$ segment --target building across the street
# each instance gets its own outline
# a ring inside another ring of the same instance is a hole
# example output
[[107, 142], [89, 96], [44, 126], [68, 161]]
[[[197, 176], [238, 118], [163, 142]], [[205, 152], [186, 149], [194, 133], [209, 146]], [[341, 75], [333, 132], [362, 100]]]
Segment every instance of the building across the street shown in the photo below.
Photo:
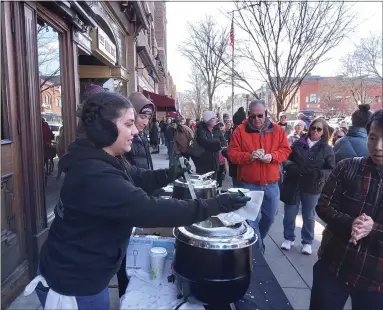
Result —
[[[382, 109], [382, 95], [383, 91], [381, 81], [377, 81], [366, 77], [362, 77], [350, 78], [341, 76], [331, 77], [327, 77], [312, 75], [308, 75], [299, 87], [295, 94], [288, 94], [286, 101], [292, 100], [285, 112], [291, 117], [295, 116], [300, 111], [305, 110], [314, 111], [315, 113], [330, 117], [337, 115], [342, 116], [349, 115], [356, 110], [358, 103], [370, 104], [372, 110]], [[275, 97], [269, 89], [270, 97], [268, 107], [270, 114], [277, 118], [276, 112], [277, 110]]]
[[[63, 139], [65, 148], [75, 139], [77, 125], [76, 110], [82, 99], [84, 91], [91, 84], [99, 85], [108, 91], [118, 92], [126, 96], [135, 91], [146, 91], [156, 95], [153, 101], [159, 110], [176, 111], [175, 86], [167, 70], [166, 47], [166, 2], [140, 1], [2, 1], [1, 6], [1, 100], [1, 161], [1, 243], [2, 254], [1, 267], [2, 309], [13, 300], [36, 273], [41, 246], [46, 238], [53, 216], [53, 210], [59, 194], [63, 178], [56, 180], [58, 158], [55, 147], [58, 139]], [[43, 128], [47, 122], [54, 138], [50, 143], [43, 139]]]

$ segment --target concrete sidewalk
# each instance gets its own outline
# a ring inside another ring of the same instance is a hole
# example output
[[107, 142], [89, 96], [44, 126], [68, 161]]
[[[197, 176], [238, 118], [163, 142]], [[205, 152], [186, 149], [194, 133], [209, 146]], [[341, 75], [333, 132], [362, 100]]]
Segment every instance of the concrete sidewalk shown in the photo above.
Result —
[[[312, 281], [312, 268], [317, 259], [317, 250], [320, 244], [323, 229], [324, 229], [323, 223], [318, 219], [315, 228], [315, 238], [313, 246], [313, 254], [309, 256], [301, 254], [300, 249], [300, 230], [302, 226], [302, 216], [298, 215], [296, 223], [297, 225], [295, 233], [297, 237], [295, 245], [291, 250], [287, 252], [280, 249], [280, 246], [283, 241], [283, 205], [281, 202], [281, 206], [274, 223], [270, 231], [269, 235], [265, 240], [266, 249], [265, 254], [265, 258], [271, 269], [285, 293], [291, 304], [295, 310], [309, 310], [309, 304]], [[8, 309], [11, 310], [42, 309], [35, 293], [28, 297], [20, 295]], [[168, 168], [168, 162], [166, 159], [166, 147], [160, 146], [160, 154], [153, 155], [153, 163], [155, 169]], [[109, 286], [111, 301], [111, 309], [118, 309], [119, 307], [117, 284], [116, 278], [113, 278]], [[227, 177], [224, 183], [224, 189], [232, 186], [231, 179]], [[344, 309], [351, 309], [350, 300]]]

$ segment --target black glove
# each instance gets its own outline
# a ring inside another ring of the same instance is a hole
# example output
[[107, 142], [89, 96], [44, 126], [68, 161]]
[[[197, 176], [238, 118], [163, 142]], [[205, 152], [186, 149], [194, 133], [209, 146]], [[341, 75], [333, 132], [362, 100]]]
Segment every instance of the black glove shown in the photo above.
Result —
[[226, 213], [234, 211], [239, 209], [245, 206], [247, 202], [251, 200], [251, 198], [247, 196], [244, 196], [238, 193], [226, 193], [221, 195], [220, 195], [215, 198], [222, 209], [222, 213]]
[[173, 165], [168, 169], [168, 174], [167, 172], [168, 178], [168, 182], [170, 183], [174, 181], [180, 177], [183, 176], [185, 171], [189, 171], [187, 172], [191, 173], [191, 166], [188, 160], [185, 158], [184, 160], [185, 168], [182, 168], [180, 163], [178, 160], [177, 163]]

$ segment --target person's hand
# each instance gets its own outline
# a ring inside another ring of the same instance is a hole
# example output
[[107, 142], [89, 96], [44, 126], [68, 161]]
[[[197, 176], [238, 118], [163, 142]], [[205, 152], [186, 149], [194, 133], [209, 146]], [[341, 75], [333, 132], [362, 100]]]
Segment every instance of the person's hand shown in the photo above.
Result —
[[247, 196], [244, 196], [238, 193], [226, 193], [216, 197], [216, 199], [221, 207], [222, 209], [222, 213], [226, 213], [234, 211], [239, 209], [245, 206], [247, 202], [251, 200], [251, 198]]
[[270, 154], [265, 154], [263, 157], [259, 158], [260, 161], [264, 163], [270, 163], [272, 160], [272, 155]]
[[188, 160], [185, 158], [184, 160], [185, 168], [182, 168], [182, 167], [179, 161], [177, 161], [177, 163], [171, 166], [168, 170], [168, 179], [169, 183], [172, 182], [182, 176], [183, 176], [186, 171], [190, 173], [191, 173], [191, 166]]
[[354, 244], [355, 246], [359, 240], [367, 236], [368, 236], [371, 231], [374, 224], [374, 222], [371, 217], [367, 216], [364, 212], [362, 215], [355, 219], [352, 225], [352, 229], [351, 236], [349, 242]]

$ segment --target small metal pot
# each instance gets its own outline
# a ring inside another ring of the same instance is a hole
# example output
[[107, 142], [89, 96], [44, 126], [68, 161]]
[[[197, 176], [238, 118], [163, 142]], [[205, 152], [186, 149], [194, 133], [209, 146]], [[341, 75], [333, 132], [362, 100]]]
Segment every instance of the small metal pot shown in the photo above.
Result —
[[173, 264], [173, 270], [176, 277], [179, 293], [186, 298], [194, 298], [206, 304], [212, 304], [231, 303], [240, 299], [246, 292], [250, 283], [252, 270], [252, 246], [257, 240], [257, 236], [252, 228], [245, 222], [228, 227], [223, 227], [218, 218], [213, 217], [209, 220], [213, 222], [213, 228], [205, 228], [195, 224], [188, 227], [179, 227], [174, 229], [173, 233], [176, 239], [176, 249]]
[[[217, 182], [208, 178], [200, 179], [200, 176], [195, 174], [190, 175], [191, 182], [196, 194], [197, 198], [206, 199], [215, 197], [217, 194]], [[173, 198], [180, 199], [190, 199], [192, 198], [187, 184], [185, 178], [180, 178], [173, 183]]]

